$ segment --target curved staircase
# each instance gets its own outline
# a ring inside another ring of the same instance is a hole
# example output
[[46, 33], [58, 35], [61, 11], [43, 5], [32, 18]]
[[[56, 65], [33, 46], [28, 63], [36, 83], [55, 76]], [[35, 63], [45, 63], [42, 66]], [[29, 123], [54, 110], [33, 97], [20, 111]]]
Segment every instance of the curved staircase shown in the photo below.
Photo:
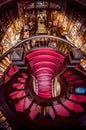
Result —
[[62, 54], [59, 53], [55, 50], [51, 48], [41, 48], [43, 49], [34, 50], [30, 52], [27, 56], [27, 58], [32, 70], [32, 73], [34, 73], [34, 77], [36, 78], [38, 85], [38, 96], [45, 98], [52, 98], [52, 88], [53, 84], [52, 83], [53, 79], [56, 75], [56, 73], [62, 64], [65, 58]]
[[[0, 105], [4, 114], [15, 129], [15, 130], [19, 130], [21, 129], [25, 130], [30, 129], [30, 130], [35, 129], [40, 129], [44, 130], [44, 128], [47, 129], [70, 129], [78, 127], [78, 128], [82, 126], [84, 118], [85, 118], [86, 112], [86, 75], [85, 75], [77, 70], [74, 66], [78, 65], [77, 64], [73, 58], [74, 64], [67, 66], [66, 61], [67, 61], [68, 53], [66, 53], [70, 50], [65, 51], [66, 48], [69, 49], [67, 46], [71, 46], [69, 45], [64, 43], [64, 44], [60, 44], [60, 42], [57, 42], [56, 47], [46, 46], [33, 47], [30, 51], [30, 47], [28, 51], [28, 53], [24, 55], [25, 64], [23, 64], [28, 66], [26, 67], [16, 64], [10, 64], [9, 68], [10, 69], [6, 68], [5, 79], [4, 77], [5, 81], [0, 88], [0, 94], [2, 98], [0, 100]], [[24, 51], [28, 49], [24, 45]], [[80, 88], [85, 90], [81, 92]], [[67, 47], [64, 49], [64, 45]], [[15, 59], [15, 63], [19, 63], [16, 61]], [[76, 91], [77, 89], [78, 87], [78, 92]], [[62, 46], [62, 50], [61, 48], [60, 46]], [[47, 40], [46, 43], [48, 42]], [[22, 56], [21, 59], [23, 58]]]
[[[80, 86], [84, 86], [86, 85], [85, 80], [85, 76], [79, 74], [76, 70], [72, 69], [67, 69], [59, 76], [57, 75], [58, 71], [63, 64], [65, 60], [66, 56], [64, 55], [60, 52], [54, 49], [50, 48], [39, 48], [29, 52], [26, 56], [26, 58], [30, 67], [28, 69], [24, 70], [20, 70], [12, 76], [10, 80], [6, 83], [6, 93], [7, 101], [9, 105], [13, 110], [19, 114], [23, 115], [24, 119], [27, 120], [32, 121], [32, 122], [36, 128], [56, 128], [73, 128], [79, 125], [80, 121], [79, 122], [80, 117], [86, 114], [86, 95], [84, 94], [76, 94], [74, 90], [75, 90], [76, 87]], [[53, 82], [54, 77], [59, 78], [64, 81], [64, 87], [60, 86], [62, 90], [63, 91], [67, 90], [67, 93], [62, 95], [61, 93], [58, 97], [53, 97]], [[42, 116], [38, 116], [37, 107], [39, 104], [42, 108]], [[49, 117], [48, 115], [46, 119], [45, 107], [49, 106]], [[34, 90], [34, 78], [32, 77], [35, 77], [37, 83], [35, 84], [37, 89], [37, 94]], [[8, 73], [10, 74], [13, 71], [11, 67]], [[23, 126], [27, 128], [29, 127], [27, 126]], [[45, 103], [46, 99], [48, 101]], [[18, 69], [17, 66], [16, 69]], [[33, 126], [30, 127], [33, 128]], [[50, 99], [50, 104], [49, 102]], [[23, 124], [24, 125], [27, 123]]]

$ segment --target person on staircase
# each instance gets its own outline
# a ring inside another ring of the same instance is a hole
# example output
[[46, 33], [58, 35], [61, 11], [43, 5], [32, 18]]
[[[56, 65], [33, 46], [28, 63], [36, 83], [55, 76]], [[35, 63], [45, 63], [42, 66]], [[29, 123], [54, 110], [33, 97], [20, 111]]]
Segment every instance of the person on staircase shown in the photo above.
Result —
[[50, 115], [50, 108], [51, 107], [47, 106], [45, 108], [45, 119], [52, 121], [53, 120], [51, 116]]
[[42, 106], [39, 105], [38, 104], [36, 109], [37, 113], [34, 119], [40, 119], [42, 116]]
[[38, 105], [37, 106], [37, 110], [36, 108], [37, 112], [37, 113], [34, 119], [39, 119], [43, 118], [51, 121], [53, 120], [49, 113], [50, 113], [50, 107], [49, 106], [45, 106], [44, 109], [44, 116], [42, 113], [42, 106]]

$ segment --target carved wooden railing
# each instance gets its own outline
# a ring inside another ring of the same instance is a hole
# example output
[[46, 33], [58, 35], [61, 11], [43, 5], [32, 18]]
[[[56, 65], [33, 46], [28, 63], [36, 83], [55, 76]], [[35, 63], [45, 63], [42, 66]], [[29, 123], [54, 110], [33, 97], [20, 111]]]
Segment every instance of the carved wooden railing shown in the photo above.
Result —
[[[30, 38], [22, 40], [22, 41], [18, 43], [3, 55], [0, 58], [0, 62], [1, 66], [0, 67], [0, 71], [2, 75], [1, 76], [2, 83], [5, 83], [3, 82], [8, 81], [6, 85], [7, 85], [8, 89], [9, 88], [11, 83], [9, 82], [14, 81], [15, 77], [17, 77], [17, 74], [21, 75], [21, 71], [18, 71], [18, 69], [16, 65], [13, 65], [13, 61], [11, 61], [11, 58], [10, 58], [13, 51], [14, 50], [17, 48], [23, 48], [26, 53], [27, 53], [33, 50], [40, 48], [53, 48], [59, 51], [64, 54], [64, 55], [68, 57], [69, 55], [69, 51], [70, 53], [71, 48], [77, 48], [74, 46], [69, 42], [61, 38], [53, 36], [47, 35], [40, 35], [38, 36], [30, 37]], [[34, 103], [47, 106], [47, 105], [52, 107], [53, 110], [55, 114], [55, 121], [58, 117], [58, 114], [55, 109], [54, 106], [55, 105], [59, 104], [67, 110], [70, 114], [70, 115], [75, 114], [74, 111], [70, 110], [65, 104], [64, 106], [64, 100], [66, 100], [66, 99], [71, 101], [71, 102], [75, 102], [68, 98], [70, 97], [69, 96], [69, 89], [66, 94], [65, 92], [63, 96], [61, 95], [63, 97], [54, 97], [50, 99], [48, 99], [40, 98], [40, 97], [36, 95], [38, 94], [33, 93], [32, 86], [31, 86], [27, 92], [29, 92], [30, 93], [26, 93], [26, 95], [18, 99], [16, 98], [17, 99], [9, 100], [10, 104], [12, 100], [12, 104], [13, 102], [14, 104], [14, 105], [24, 98], [26, 97], [30, 98], [32, 102], [31, 103], [28, 108], [24, 110], [23, 114], [27, 114], [26, 115], [30, 113], [30, 110]], [[9, 73], [11, 66], [13, 70], [14, 68], [14, 70], [12, 74], [13, 75], [9, 75]], [[81, 103], [76, 102], [74, 103], [79, 104], [85, 108], [82, 103]], [[64, 88], [68, 87], [67, 81], [64, 87]], [[19, 72], [14, 75], [15, 71], [15, 70]], [[11, 78], [11, 80], [7, 80], [10, 76]], [[62, 78], [63, 82], [65, 82], [63, 78], [61, 76], [61, 80]], [[26, 83], [27, 85], [31, 83], [28, 81], [30, 83]], [[1, 87], [1, 88], [5, 89], [5, 87]], [[28, 87], [24, 88], [27, 89]], [[12, 91], [16, 91], [16, 88], [15, 90]], [[22, 90], [18, 90], [17, 88], [18, 91], [20, 91]], [[5, 85], [6, 84], [2, 85], [5, 86]], [[31, 84], [32, 85], [32, 81]], [[64, 92], [64, 89], [63, 90]], [[7, 108], [6, 109], [7, 111]]]
[[18, 48], [24, 48], [24, 51], [27, 53], [31, 50], [43, 47], [43, 48], [46, 47], [44, 48], [48, 47], [53, 48], [59, 51], [67, 56], [69, 51], [71, 50], [71, 47], [76, 48], [73, 44], [66, 40], [59, 37], [48, 35], [37, 35], [39, 36], [34, 36], [23, 40], [19, 42], [14, 46], [11, 48], [5, 53], [0, 57], [0, 81], [3, 82], [2, 78], [3, 79], [5, 79], [5, 75], [8, 71], [10, 67], [10, 66], [14, 65], [11, 63], [13, 63], [10, 58], [11, 53], [13, 49]]

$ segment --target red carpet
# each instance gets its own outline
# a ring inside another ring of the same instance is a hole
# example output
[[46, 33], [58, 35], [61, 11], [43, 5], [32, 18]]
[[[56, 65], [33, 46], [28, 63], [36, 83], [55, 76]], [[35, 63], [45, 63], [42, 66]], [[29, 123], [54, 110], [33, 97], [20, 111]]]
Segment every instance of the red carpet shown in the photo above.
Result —
[[57, 70], [59, 69], [65, 58], [62, 54], [58, 53], [56, 50], [49, 48], [43, 48], [35, 50], [34, 50], [30, 52], [27, 56], [28, 61], [31, 67], [35, 77], [36, 77], [38, 84], [38, 94], [40, 97], [47, 98], [51, 98], [52, 96], [52, 87], [53, 83], [52, 85], [53, 78], [55, 75]]
[[[57, 51], [50, 48], [41, 48], [43, 49], [34, 50], [30, 52], [27, 56], [28, 61], [34, 74], [34, 76], [37, 80], [38, 94], [38, 96], [45, 98], [51, 98], [52, 96], [52, 82], [53, 78], [56, 74], [56, 70], [58, 70], [62, 64], [65, 58], [61, 53], [57, 52]], [[28, 77], [29, 76], [25, 73], [22, 73], [19, 77], [15, 77], [17, 78], [17, 82], [12, 85], [13, 88], [17, 88], [18, 90], [11, 92], [9, 96], [13, 99], [19, 98], [17, 99], [19, 99], [25, 96], [26, 94], [24, 90], [22, 89], [25, 89], [25, 84]], [[68, 100], [67, 100], [63, 102], [64, 106], [63, 106], [60, 104], [54, 106], [55, 110], [56, 110], [57, 114], [62, 116], [65, 117], [70, 115], [69, 111], [65, 108], [66, 106], [69, 110], [73, 110], [76, 112], [82, 112], [83, 110], [83, 108], [78, 104]], [[76, 86], [74, 85], [80, 86], [80, 84], [82, 85], [85, 81], [78, 73], [71, 71], [73, 70], [67, 70], [63, 75], [63, 76], [70, 84]], [[22, 112], [27, 108], [29, 107], [32, 101], [27, 97], [26, 97], [22, 99], [17, 103], [16, 102], [15, 107], [16, 111], [20, 111]], [[75, 101], [80, 102], [86, 102], [86, 96], [84, 95], [79, 95], [71, 94], [69, 98]], [[30, 110], [30, 114], [28, 115], [31, 119], [35, 119], [34, 118], [37, 113], [36, 108], [37, 104], [34, 103], [31, 108]], [[8, 72], [10, 76], [11, 75], [15, 73], [15, 70], [12, 66]], [[50, 114], [54, 120], [55, 117], [55, 114], [51, 106], [50, 108]], [[16, 69], [17, 71], [17, 66]], [[29, 87], [29, 84], [28, 85]]]

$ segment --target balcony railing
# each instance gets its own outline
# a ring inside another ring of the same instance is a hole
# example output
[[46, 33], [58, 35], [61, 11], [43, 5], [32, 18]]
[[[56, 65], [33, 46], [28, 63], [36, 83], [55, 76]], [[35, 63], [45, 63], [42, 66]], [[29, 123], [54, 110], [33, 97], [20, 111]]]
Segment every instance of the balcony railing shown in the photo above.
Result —
[[76, 48], [73, 44], [66, 40], [59, 37], [54, 36], [50, 35], [37, 35], [39, 36], [34, 36], [23, 40], [19, 42], [5, 53], [0, 57], [0, 78], [2, 82], [2, 79], [6, 79], [4, 77], [5, 75], [8, 71], [10, 67], [11, 65], [12, 67], [12, 62], [10, 58], [10, 57], [12, 50], [18, 47], [21, 47], [25, 49], [23, 50], [27, 53], [32, 50], [34, 49], [41, 48], [48, 48], [46, 47], [51, 48], [53, 48], [59, 51], [65, 55], [67, 56], [68, 52], [70, 51], [71, 47], [75, 47]]

